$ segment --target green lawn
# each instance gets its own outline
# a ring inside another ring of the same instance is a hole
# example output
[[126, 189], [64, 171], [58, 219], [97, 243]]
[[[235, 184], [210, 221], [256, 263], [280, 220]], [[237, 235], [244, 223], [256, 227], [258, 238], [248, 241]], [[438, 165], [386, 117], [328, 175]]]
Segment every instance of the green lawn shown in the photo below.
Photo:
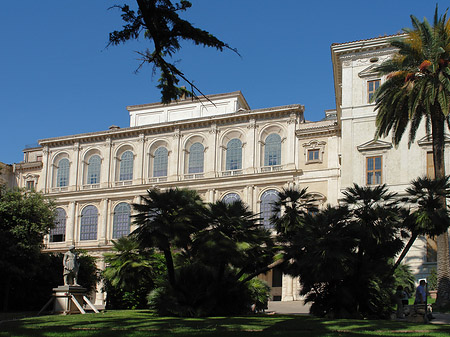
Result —
[[164, 336], [233, 337], [247, 336], [251, 337], [274, 336], [292, 337], [297, 336], [441, 336], [450, 336], [450, 325], [428, 325], [399, 322], [368, 320], [329, 320], [319, 319], [308, 316], [278, 315], [262, 315], [235, 317], [221, 317], [194, 319], [165, 317], [156, 317], [152, 312], [144, 310], [135, 311], [110, 311], [98, 314], [60, 316], [56, 315], [27, 318], [0, 323], [0, 336], [52, 336], [56, 337], [67, 336]]

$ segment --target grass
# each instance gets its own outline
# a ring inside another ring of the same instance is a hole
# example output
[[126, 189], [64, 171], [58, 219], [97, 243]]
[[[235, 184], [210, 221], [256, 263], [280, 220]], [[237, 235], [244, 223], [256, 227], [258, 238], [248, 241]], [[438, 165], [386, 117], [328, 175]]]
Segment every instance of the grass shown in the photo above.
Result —
[[442, 336], [450, 336], [450, 325], [429, 325], [392, 321], [370, 320], [330, 320], [320, 319], [309, 316], [279, 315], [261, 315], [234, 317], [191, 318], [159, 317], [147, 310], [129, 311], [110, 311], [98, 314], [60, 316], [56, 315], [25, 318], [0, 322], [0, 336], [28, 336], [39, 337], [43, 336], [60, 337], [68, 336], [72, 337], [87, 336], [170, 336], [179, 337], [183, 336], [208, 337], [255, 337], [278, 336], [288, 337], [299, 336]]

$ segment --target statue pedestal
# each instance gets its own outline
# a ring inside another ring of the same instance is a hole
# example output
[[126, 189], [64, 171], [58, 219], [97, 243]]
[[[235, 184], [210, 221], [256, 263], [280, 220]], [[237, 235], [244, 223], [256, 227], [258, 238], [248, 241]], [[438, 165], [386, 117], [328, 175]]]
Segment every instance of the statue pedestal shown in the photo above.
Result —
[[85, 313], [82, 308], [83, 302], [83, 298], [86, 294], [87, 289], [81, 286], [69, 285], [63, 285], [53, 289], [54, 307], [53, 312], [56, 313], [74, 314], [77, 313]]

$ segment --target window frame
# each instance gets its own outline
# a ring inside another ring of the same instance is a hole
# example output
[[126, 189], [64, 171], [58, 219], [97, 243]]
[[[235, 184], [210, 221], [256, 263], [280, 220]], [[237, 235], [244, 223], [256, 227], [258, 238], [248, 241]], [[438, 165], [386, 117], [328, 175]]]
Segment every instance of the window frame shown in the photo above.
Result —
[[[277, 190], [273, 188], [269, 188], [262, 193], [259, 200], [260, 200], [260, 212], [259, 212], [261, 219], [261, 225], [262, 225], [267, 229], [272, 229], [272, 226], [270, 222], [270, 218], [274, 215], [273, 206], [274, 205], [270, 206], [273, 208], [269, 209], [267, 208], [271, 205], [269, 204], [272, 203], [277, 200], [278, 200], [278, 190]], [[266, 202], [266, 197], [273, 196], [274, 194], [275, 198], [268, 198], [267, 203]]]
[[225, 170], [228, 171], [241, 170], [242, 168], [242, 141], [238, 138], [234, 138], [227, 142], [225, 161]]
[[[131, 207], [129, 203], [125, 202], [119, 202], [114, 208], [113, 214], [112, 239], [118, 239], [124, 236], [129, 235], [131, 226]], [[120, 217], [125, 216], [123, 215], [128, 214], [128, 218], [126, 226], [124, 225], [125, 221]], [[127, 209], [127, 212], [125, 212], [118, 207], [123, 208], [125, 205]]]
[[[156, 148], [153, 154], [152, 177], [167, 177], [168, 173], [168, 160], [169, 152], [166, 146], [158, 146], [160, 147]], [[160, 155], [160, 152], [164, 150], [166, 152], [162, 155]], [[166, 173], [164, 174], [159, 174], [161, 173]]]
[[[383, 156], [381, 155], [373, 155], [371, 156], [366, 156], [365, 159], [365, 185], [370, 186], [374, 186], [383, 184]], [[369, 162], [370, 158], [374, 160], [373, 165], [373, 169], [369, 170]], [[376, 167], [376, 162], [375, 162], [378, 157], [380, 160], [380, 167], [378, 170]], [[380, 181], [378, 182], [377, 183], [375, 179], [378, 172], [379, 172]], [[372, 173], [372, 176], [371, 183], [369, 183], [369, 173]]]
[[[127, 149], [120, 155], [119, 172], [118, 177], [118, 181], [131, 181], [133, 180], [134, 172], [134, 154], [132, 150], [131, 149]], [[124, 165], [128, 164], [126, 163], [131, 163], [128, 167]], [[129, 156], [127, 157], [129, 158], [124, 158], [125, 155]], [[130, 155], [127, 154], [130, 153]]]
[[[375, 79], [366, 80], [368, 81], [366, 83], [367, 87], [367, 103], [372, 104], [372, 102], [370, 102], [371, 99], [376, 90], [380, 87], [381, 83], [381, 79], [379, 78]], [[373, 88], [371, 91], [370, 86], [372, 84], [373, 84]]]
[[[98, 154], [94, 154], [89, 157], [89, 158], [87, 162], [86, 182], [85, 180], [86, 185], [91, 185], [100, 184], [101, 174], [102, 157]], [[98, 163], [96, 162], [91, 162], [94, 158], [98, 158]], [[95, 182], [92, 181], [94, 177], [95, 176]]]
[[[82, 209], [80, 217], [80, 230], [79, 237], [80, 241], [93, 241], [97, 240], [98, 236], [98, 210], [96, 206], [92, 205], [87, 205]], [[94, 219], [96, 221], [89, 221]]]
[[[188, 164], [188, 168], [187, 173], [190, 174], [204, 173], [204, 163], [205, 157], [204, 155], [205, 149], [204, 145], [200, 142], [196, 142], [189, 146]], [[201, 163], [201, 165], [197, 165], [197, 163]]]
[[[58, 160], [56, 168], [56, 172], [55, 187], [60, 188], [67, 187], [69, 186], [70, 176], [70, 161], [67, 157], [63, 157]], [[67, 161], [67, 166], [61, 167], [62, 162], [66, 163]]]
[[[265, 138], [264, 143], [264, 151], [263, 166], [265, 167], [274, 166], [278, 166], [282, 165], [282, 139], [280, 135], [276, 133], [272, 132]], [[276, 141], [268, 138], [273, 138], [277, 137]]]
[[[61, 242], [65, 242], [66, 232], [66, 228], [67, 214], [64, 208], [60, 207], [57, 207], [55, 211], [57, 213], [54, 219], [54, 227], [50, 230], [49, 235], [49, 241], [50, 243]], [[54, 240], [55, 235], [56, 236], [61, 236], [61, 240]]]

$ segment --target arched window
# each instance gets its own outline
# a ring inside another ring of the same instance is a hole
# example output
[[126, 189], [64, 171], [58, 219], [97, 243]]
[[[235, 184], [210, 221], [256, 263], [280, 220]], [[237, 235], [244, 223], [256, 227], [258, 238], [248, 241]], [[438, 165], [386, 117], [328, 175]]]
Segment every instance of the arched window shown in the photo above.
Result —
[[131, 208], [129, 204], [125, 203], [120, 203], [115, 207], [114, 212], [113, 225], [113, 229], [112, 238], [115, 239], [128, 235], [130, 232], [130, 222]]
[[66, 158], [62, 158], [58, 163], [57, 172], [56, 187], [64, 187], [68, 186], [69, 182], [70, 164], [68, 159]]
[[274, 215], [273, 205], [278, 199], [278, 192], [272, 189], [270, 190], [265, 191], [261, 197], [260, 212], [262, 220], [262, 224], [267, 228], [271, 228], [271, 224], [270, 219], [272, 215]]
[[120, 160], [120, 164], [119, 181], [132, 180], [133, 178], [133, 164], [134, 156], [132, 152], [130, 151], [125, 151], [122, 155]]
[[188, 173], [202, 173], [204, 169], [204, 148], [202, 144], [197, 142], [193, 144], [190, 148], [189, 153], [189, 160]]
[[235, 138], [231, 140], [230, 140], [227, 145], [226, 158], [226, 170], [237, 170], [242, 168], [242, 143], [239, 139]]
[[240, 198], [238, 194], [236, 193], [227, 193], [222, 199], [222, 201], [226, 204], [230, 204], [235, 202], [240, 201]]
[[164, 147], [160, 147], [155, 151], [154, 155], [153, 176], [156, 177], [162, 177], [167, 176], [168, 158], [168, 150]]
[[97, 209], [94, 205], [89, 205], [82, 210], [81, 215], [80, 236], [80, 240], [96, 240], [97, 238], [98, 213]]
[[87, 179], [86, 183], [89, 184], [96, 184], [100, 183], [100, 178], [101, 160], [100, 156], [96, 155], [94, 155], [89, 158], [88, 163]]
[[277, 134], [272, 133], [268, 136], [267, 137], [265, 141], [264, 160], [264, 166], [268, 166], [281, 165], [281, 137]]
[[66, 219], [66, 213], [64, 209], [62, 208], [56, 208], [56, 214], [54, 222], [54, 227], [51, 229], [50, 234], [50, 242], [61, 242], [65, 241]]

